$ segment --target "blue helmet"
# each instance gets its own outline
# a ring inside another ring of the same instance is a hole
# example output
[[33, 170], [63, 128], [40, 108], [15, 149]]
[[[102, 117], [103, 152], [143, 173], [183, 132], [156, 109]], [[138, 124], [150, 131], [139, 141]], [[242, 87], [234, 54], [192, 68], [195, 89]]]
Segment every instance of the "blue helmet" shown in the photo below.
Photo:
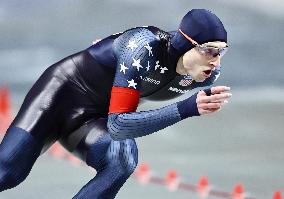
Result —
[[[193, 9], [187, 13], [183, 18], [179, 26], [180, 30], [200, 44], [212, 41], [220, 41], [227, 42], [227, 33], [220, 19], [214, 14], [210, 11], [203, 9]], [[195, 46], [188, 40], [178, 31], [177, 31], [175, 35], [171, 39], [171, 44], [176, 51], [179, 56], [183, 55], [183, 54]]]

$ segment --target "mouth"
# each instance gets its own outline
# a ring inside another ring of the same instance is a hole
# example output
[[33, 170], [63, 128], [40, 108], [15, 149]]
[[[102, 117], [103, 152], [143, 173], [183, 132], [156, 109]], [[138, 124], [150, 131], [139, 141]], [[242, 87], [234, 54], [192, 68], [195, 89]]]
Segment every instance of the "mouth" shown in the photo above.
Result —
[[210, 70], [207, 70], [203, 71], [203, 75], [206, 77], [210, 77], [212, 72], [211, 68]]

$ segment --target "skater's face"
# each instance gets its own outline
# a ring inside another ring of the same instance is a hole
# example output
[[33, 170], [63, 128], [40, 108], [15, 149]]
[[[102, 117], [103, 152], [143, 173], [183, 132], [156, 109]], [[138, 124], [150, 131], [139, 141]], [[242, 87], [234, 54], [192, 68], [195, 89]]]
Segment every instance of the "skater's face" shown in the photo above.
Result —
[[[218, 54], [214, 56], [211, 54], [207, 54], [196, 47], [188, 51], [180, 58], [177, 69], [177, 72], [182, 75], [190, 75], [193, 79], [194, 80], [198, 82], [202, 82], [207, 78], [211, 76], [211, 72], [215, 67], [220, 66], [221, 60], [221, 55]], [[217, 41], [213, 42], [209, 42], [202, 45], [217, 49], [221, 49], [226, 48], [227, 44], [224, 42]]]
[[182, 75], [190, 75], [195, 81], [199, 82], [203, 82], [207, 78], [211, 76], [211, 72], [215, 67], [220, 66], [221, 58], [227, 51], [228, 47], [226, 43], [220, 41], [208, 42], [201, 45], [194, 40], [188, 35], [184, 33], [180, 28], [179, 31], [187, 40], [189, 40], [195, 47], [185, 53], [178, 61], [176, 72]]

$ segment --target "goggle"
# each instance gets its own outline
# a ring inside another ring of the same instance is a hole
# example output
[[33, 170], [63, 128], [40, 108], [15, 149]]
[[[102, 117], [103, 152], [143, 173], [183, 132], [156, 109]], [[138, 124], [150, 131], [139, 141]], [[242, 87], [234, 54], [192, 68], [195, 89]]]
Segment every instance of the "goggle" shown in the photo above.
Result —
[[198, 51], [199, 52], [204, 55], [208, 57], [215, 57], [219, 55], [220, 57], [224, 56], [224, 55], [228, 50], [228, 46], [222, 48], [218, 48], [213, 46], [210, 46], [205, 44], [201, 45], [199, 44], [194, 40], [186, 34], [180, 29], [179, 28], [179, 32], [188, 40], [193, 44]]

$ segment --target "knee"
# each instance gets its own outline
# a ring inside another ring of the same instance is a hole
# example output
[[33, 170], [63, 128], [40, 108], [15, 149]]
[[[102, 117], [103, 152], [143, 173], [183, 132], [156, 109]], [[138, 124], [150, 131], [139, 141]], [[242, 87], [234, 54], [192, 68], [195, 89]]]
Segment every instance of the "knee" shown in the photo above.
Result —
[[129, 177], [134, 171], [138, 163], [138, 150], [134, 139], [128, 139], [120, 141], [115, 141], [110, 138], [110, 136], [105, 136], [104, 138], [100, 139], [97, 143], [93, 144], [87, 154], [86, 163], [90, 166], [94, 168], [99, 172], [108, 168], [111, 168], [112, 172], [116, 173], [122, 177]]
[[116, 150], [116, 154], [112, 154], [113, 159], [112, 160], [111, 165], [112, 165], [119, 170], [120, 175], [124, 177], [128, 177], [133, 173], [137, 166], [138, 162], [138, 150], [134, 139], [125, 139], [127, 140], [119, 141], [119, 150]]
[[124, 152], [126, 156], [125, 161], [125, 163], [127, 170], [126, 174], [127, 172], [130, 176], [133, 173], [137, 166], [138, 162], [138, 151], [136, 143], [134, 139], [128, 139], [127, 141], [126, 139], [126, 144]]

